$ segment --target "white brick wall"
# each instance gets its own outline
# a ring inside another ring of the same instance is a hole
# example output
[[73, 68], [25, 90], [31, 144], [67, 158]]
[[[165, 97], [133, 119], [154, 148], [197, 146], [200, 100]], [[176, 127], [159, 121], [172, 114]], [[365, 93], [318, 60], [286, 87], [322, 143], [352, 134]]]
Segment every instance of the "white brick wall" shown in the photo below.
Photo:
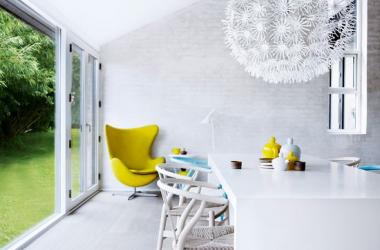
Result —
[[[214, 107], [220, 112], [215, 116], [216, 135], [216, 152], [258, 152], [269, 136], [274, 135], [283, 143], [288, 136], [293, 136], [304, 152], [324, 157], [347, 155], [358, 155], [368, 162], [380, 162], [380, 86], [379, 82], [380, 50], [379, 40], [380, 8], [378, 0], [369, 0], [369, 29], [368, 82], [369, 86], [368, 103], [368, 136], [335, 136], [327, 134], [326, 130], [328, 122], [328, 74], [318, 78], [306, 84], [285, 85], [271, 85], [249, 76], [243, 69], [229, 54], [229, 50], [225, 47], [221, 21], [224, 17], [225, 0], [203, 0], [171, 16], [142, 28], [108, 44], [101, 49], [101, 56], [104, 67], [104, 102], [105, 122], [122, 127], [132, 127], [152, 123], [158, 124], [161, 128], [156, 147], [157, 154], [165, 155], [174, 146], [184, 146], [191, 152], [205, 154], [211, 150], [210, 127], [200, 124], [201, 119]], [[104, 156], [104, 188], [110, 189], [124, 188], [114, 181], [109, 165], [107, 150]]]

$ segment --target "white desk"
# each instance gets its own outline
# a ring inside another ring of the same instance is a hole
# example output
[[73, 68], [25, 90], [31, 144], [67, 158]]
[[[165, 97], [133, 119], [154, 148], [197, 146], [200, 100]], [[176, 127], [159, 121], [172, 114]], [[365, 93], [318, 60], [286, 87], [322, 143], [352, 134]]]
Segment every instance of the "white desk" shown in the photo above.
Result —
[[[235, 230], [235, 250], [368, 250], [380, 250], [380, 175], [371, 173], [354, 168], [330, 164], [329, 161], [309, 156], [303, 156], [302, 160], [306, 161], [306, 172], [300, 172], [293, 171], [277, 172], [258, 168], [258, 156], [252, 155], [242, 155], [214, 154], [209, 156], [209, 164], [229, 197], [233, 211]], [[235, 170], [230, 168], [230, 160], [241, 160], [243, 164], [243, 170]]]

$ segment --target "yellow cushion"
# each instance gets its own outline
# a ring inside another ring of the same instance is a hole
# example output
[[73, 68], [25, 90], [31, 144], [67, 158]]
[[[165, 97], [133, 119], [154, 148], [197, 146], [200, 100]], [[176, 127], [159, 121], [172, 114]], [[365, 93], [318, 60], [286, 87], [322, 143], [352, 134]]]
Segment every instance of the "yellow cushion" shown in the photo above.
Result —
[[158, 176], [157, 173], [151, 174], [144, 174], [146, 175], [136, 174], [132, 173], [119, 159], [115, 158], [114, 157], [111, 161], [111, 163], [112, 169], [115, 176], [119, 181], [125, 185], [132, 187], [139, 187], [147, 185], [154, 181]]
[[131, 172], [135, 174], [145, 175], [148, 174], [153, 174], [157, 173], [156, 169], [148, 169], [138, 170], [130, 169]]

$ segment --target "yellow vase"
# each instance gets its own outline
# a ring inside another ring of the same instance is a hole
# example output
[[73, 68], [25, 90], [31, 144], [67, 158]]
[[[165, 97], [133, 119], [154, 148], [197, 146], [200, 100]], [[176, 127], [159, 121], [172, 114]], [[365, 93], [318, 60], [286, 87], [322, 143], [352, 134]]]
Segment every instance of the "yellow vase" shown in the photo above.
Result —
[[179, 148], [175, 148], [177, 147], [173, 148], [172, 149], [171, 151], [173, 155], [179, 155], [181, 151], [181, 149]]
[[269, 140], [267, 144], [266, 143], [264, 147], [262, 150], [262, 156], [265, 158], [269, 158], [273, 159], [278, 157], [279, 156], [279, 152], [282, 146], [276, 143], [276, 138], [272, 136]]

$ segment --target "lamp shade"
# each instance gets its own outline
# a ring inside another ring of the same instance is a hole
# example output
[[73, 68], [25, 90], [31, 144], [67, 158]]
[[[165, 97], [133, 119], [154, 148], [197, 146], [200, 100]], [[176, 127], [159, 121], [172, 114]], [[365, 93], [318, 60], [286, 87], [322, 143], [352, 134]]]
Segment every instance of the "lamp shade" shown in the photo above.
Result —
[[200, 123], [203, 124], [211, 124], [212, 118], [216, 110], [214, 109], [212, 109], [201, 121]]

